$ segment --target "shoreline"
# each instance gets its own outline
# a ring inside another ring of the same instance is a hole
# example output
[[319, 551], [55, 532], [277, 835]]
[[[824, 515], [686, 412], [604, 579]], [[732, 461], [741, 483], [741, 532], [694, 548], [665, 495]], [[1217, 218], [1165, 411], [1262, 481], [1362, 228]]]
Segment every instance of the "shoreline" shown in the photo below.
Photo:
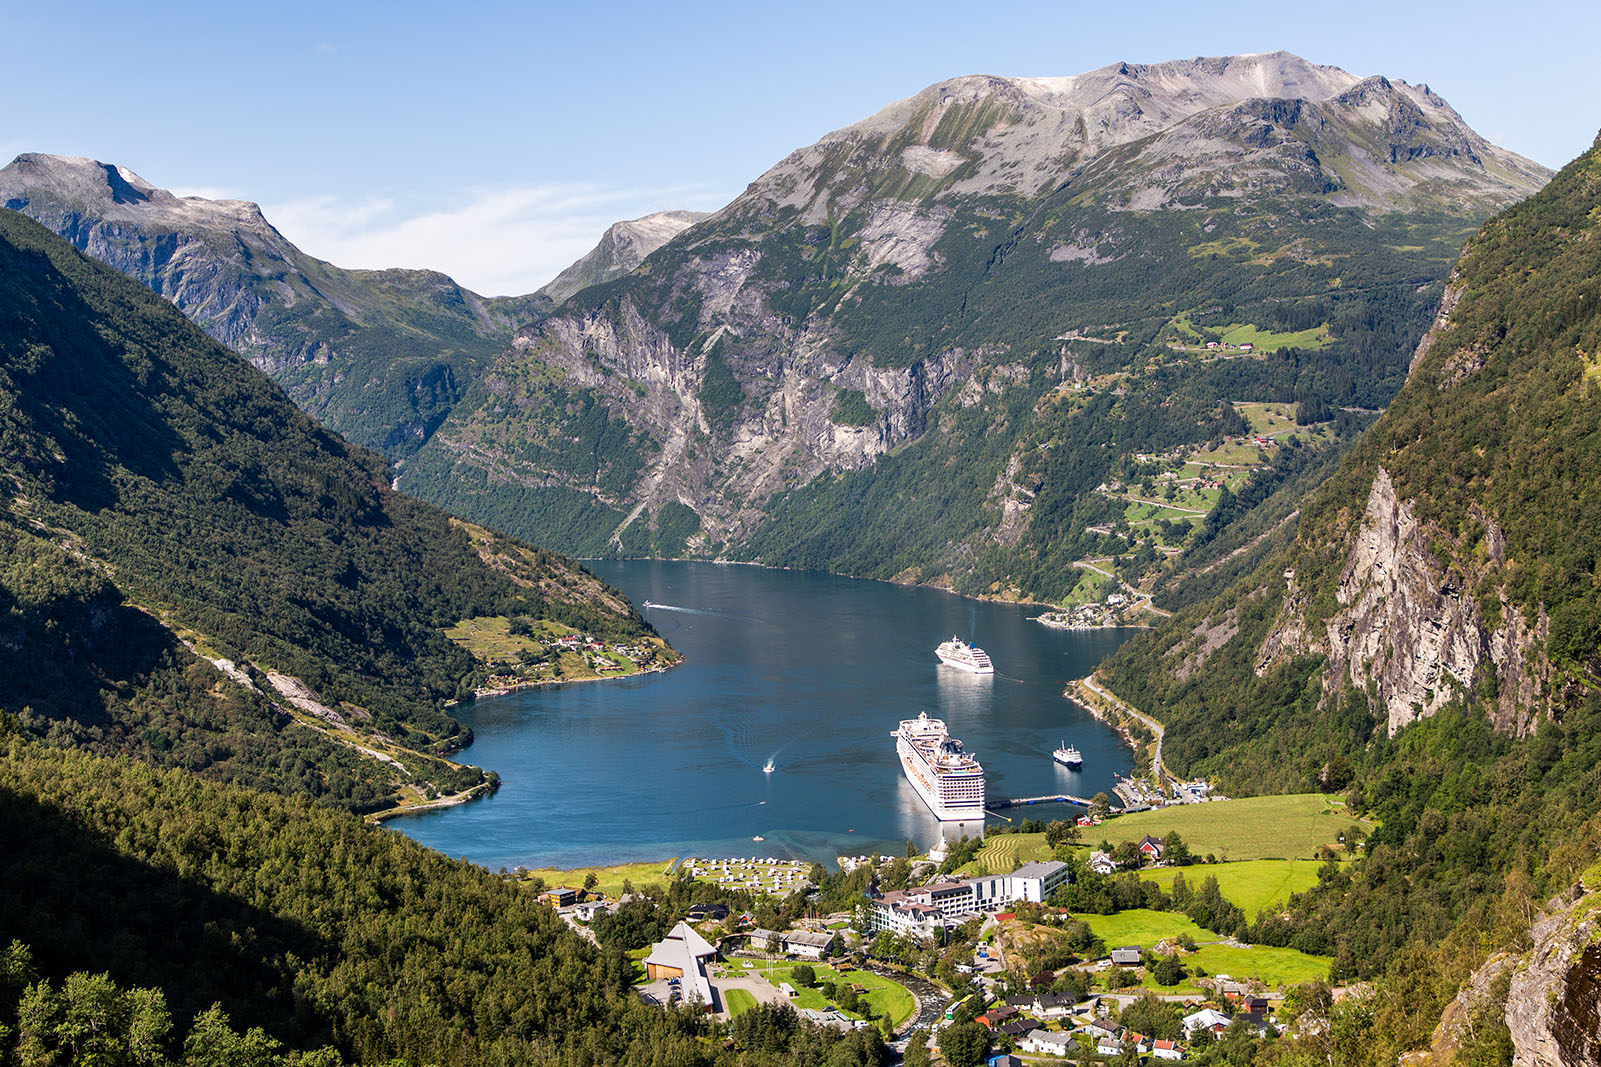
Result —
[[499, 782], [484, 781], [461, 793], [415, 805], [392, 808], [368, 814], [365, 818], [376, 825], [394, 818], [462, 805], [498, 788]]
[[754, 561], [711, 559], [696, 557], [633, 557], [610, 556], [606, 557], [572, 557], [580, 563], [645, 562], [700, 563], [721, 566], [744, 566], [773, 571], [816, 574], [859, 581], [877, 582], [905, 588], [919, 588], [930, 589], [973, 601], [1023, 607], [1034, 606], [1056, 609], [1056, 605], [1037, 599], [1013, 599], [999, 596], [963, 594], [938, 583], [914, 581], [849, 574], [817, 569], [770, 565]]
[[682, 664], [685, 660], [681, 652], [679, 661], [672, 664], [640, 670], [629, 674], [597, 675], [593, 677], [549, 679], [521, 682], [480, 694], [476, 692], [470, 697], [458, 698], [457, 703], [450, 707], [456, 707], [468, 702], [476, 703], [511, 695], [521, 690], [532, 689], [547, 686], [613, 681], [641, 677], [654, 673], [664, 673]]
[[1059, 622], [1052, 620], [1047, 620], [1042, 614], [1029, 621], [1034, 621], [1048, 628], [1069, 631], [1087, 631], [1109, 629], [1154, 629], [1150, 624], [1119, 622], [1115, 623], [1089, 624], [1080, 624]]

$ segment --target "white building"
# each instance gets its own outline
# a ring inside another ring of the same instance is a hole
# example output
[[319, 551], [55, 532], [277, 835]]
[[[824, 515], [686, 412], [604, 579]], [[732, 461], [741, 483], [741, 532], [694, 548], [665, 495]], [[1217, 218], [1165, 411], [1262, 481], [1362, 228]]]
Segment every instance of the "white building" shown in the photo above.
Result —
[[1077, 1043], [1071, 1034], [1064, 1032], [1054, 1032], [1041, 1029], [1034, 1029], [1019, 1042], [1019, 1048], [1030, 1053], [1060, 1056], [1067, 1056], [1077, 1050]]
[[1230, 1016], [1211, 1008], [1205, 1008], [1182, 1018], [1182, 1030], [1188, 1037], [1202, 1030], [1211, 1030], [1219, 1033], [1228, 1028], [1231, 1021]]
[[944, 881], [906, 890], [887, 893], [872, 902], [870, 911], [872, 930], [886, 930], [903, 936], [932, 937], [937, 928], [954, 926], [974, 916], [999, 911], [1018, 902], [1042, 902], [1070, 879], [1070, 865], [1057, 861], [1030, 863], [1007, 875], [987, 875], [960, 881]]

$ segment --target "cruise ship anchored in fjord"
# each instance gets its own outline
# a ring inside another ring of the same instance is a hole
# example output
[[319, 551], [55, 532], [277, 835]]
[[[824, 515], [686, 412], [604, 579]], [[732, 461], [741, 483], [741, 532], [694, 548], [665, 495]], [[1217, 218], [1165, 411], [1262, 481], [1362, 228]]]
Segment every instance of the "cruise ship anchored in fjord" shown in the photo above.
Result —
[[985, 800], [985, 778], [983, 769], [974, 756], [964, 751], [960, 741], [951, 738], [943, 720], [930, 718], [925, 711], [915, 719], [903, 720], [893, 735], [897, 740], [897, 751], [907, 778], [939, 821], [983, 821]]
[[977, 674], [995, 674], [991, 659], [983, 649], [962, 641], [959, 637], [953, 636], [950, 640], [942, 643], [936, 647], [936, 654], [941, 661], [947, 665]]

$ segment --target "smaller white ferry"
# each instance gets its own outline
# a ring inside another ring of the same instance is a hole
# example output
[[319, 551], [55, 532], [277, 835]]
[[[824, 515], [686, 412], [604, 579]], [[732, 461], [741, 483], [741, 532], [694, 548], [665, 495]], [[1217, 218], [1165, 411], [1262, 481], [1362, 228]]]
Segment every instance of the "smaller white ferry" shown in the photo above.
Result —
[[940, 661], [949, 666], [983, 675], [995, 673], [991, 659], [984, 650], [963, 641], [954, 635], [950, 640], [942, 643], [936, 649], [936, 654]]
[[1065, 742], [1053, 752], [1053, 757], [1056, 762], [1072, 769], [1078, 769], [1082, 767], [1083, 761], [1081, 753], [1076, 747], [1069, 746]]

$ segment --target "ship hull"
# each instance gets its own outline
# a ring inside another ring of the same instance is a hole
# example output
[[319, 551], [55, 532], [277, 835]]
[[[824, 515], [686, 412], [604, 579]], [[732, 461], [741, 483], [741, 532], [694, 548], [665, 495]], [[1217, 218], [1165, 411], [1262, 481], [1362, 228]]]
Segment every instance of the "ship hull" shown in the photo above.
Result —
[[984, 815], [983, 797], [984, 789], [982, 775], [965, 776], [969, 781], [978, 778], [978, 797], [976, 801], [966, 798], [957, 803], [941, 798], [937, 776], [914, 746], [904, 737], [897, 737], [897, 750], [906, 778], [931, 812], [940, 822], [982, 822]]
[[942, 663], [953, 668], [980, 675], [994, 675], [994, 669], [992, 665], [981, 665], [959, 659], [937, 651], [936, 654]]

